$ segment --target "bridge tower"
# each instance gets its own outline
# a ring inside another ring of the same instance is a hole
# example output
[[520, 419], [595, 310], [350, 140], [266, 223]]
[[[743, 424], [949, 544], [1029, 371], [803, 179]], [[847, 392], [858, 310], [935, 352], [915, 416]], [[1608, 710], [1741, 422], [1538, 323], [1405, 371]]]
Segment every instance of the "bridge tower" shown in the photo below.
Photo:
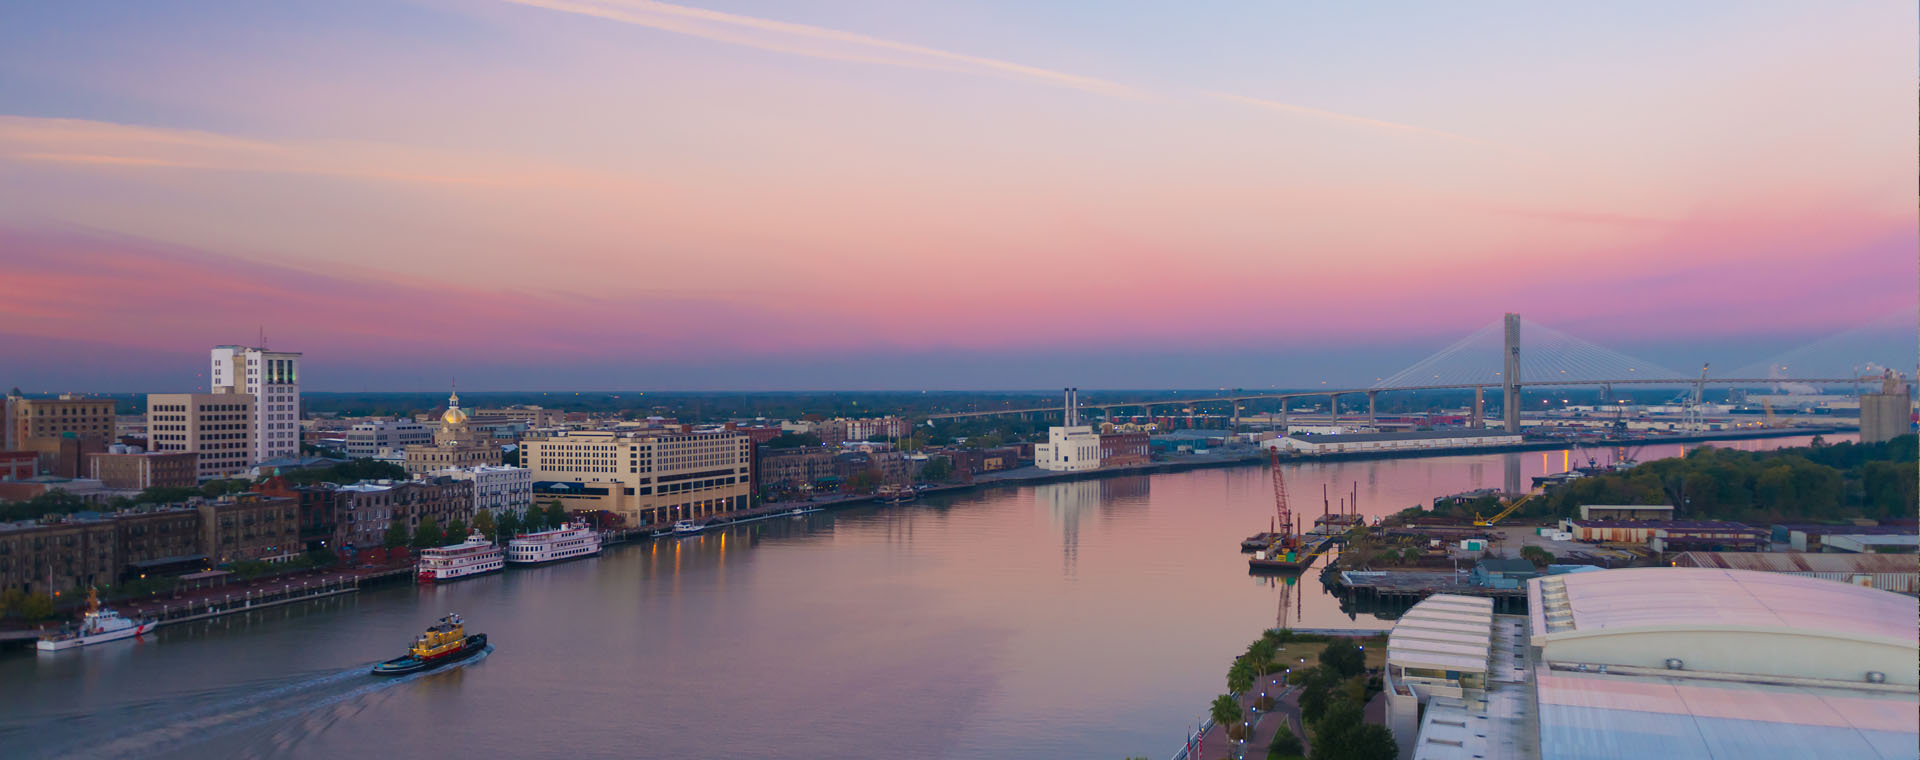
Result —
[[1521, 429], [1520, 412], [1520, 315], [1516, 313], [1506, 313], [1505, 318], [1505, 363], [1502, 379], [1504, 394], [1504, 416], [1506, 433], [1519, 433]]

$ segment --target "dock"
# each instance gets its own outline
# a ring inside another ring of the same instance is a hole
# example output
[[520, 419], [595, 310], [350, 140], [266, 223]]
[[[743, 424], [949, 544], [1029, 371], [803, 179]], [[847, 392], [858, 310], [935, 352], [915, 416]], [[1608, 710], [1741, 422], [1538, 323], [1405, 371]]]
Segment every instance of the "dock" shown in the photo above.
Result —
[[1439, 571], [1359, 571], [1349, 570], [1336, 572], [1332, 586], [1351, 597], [1364, 596], [1383, 602], [1412, 604], [1435, 594], [1451, 594], [1492, 598], [1497, 606], [1514, 605], [1507, 609], [1524, 609], [1526, 601], [1526, 588], [1503, 589], [1481, 586], [1469, 581], [1465, 572]]

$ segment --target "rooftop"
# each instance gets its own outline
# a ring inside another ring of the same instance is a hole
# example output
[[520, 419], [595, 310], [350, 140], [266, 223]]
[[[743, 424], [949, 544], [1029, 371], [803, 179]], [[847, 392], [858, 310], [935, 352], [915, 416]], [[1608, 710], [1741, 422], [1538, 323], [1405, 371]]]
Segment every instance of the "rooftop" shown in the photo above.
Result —
[[1634, 757], [1764, 760], [1771, 758], [1913, 758], [1917, 738], [1915, 714], [1920, 705], [1914, 694], [1702, 681], [1674, 677], [1613, 675], [1550, 670], [1543, 666], [1536, 669], [1541, 757], [1550, 760], [1579, 760]]
[[1535, 636], [1610, 631], [1651, 630], [1762, 630], [1899, 643], [1913, 647], [1920, 639], [1913, 621], [1920, 616], [1920, 605], [1911, 597], [1803, 576], [1724, 569], [1671, 567], [1626, 569], [1550, 576], [1534, 580], [1528, 592]]
[[1678, 567], [1706, 567], [1772, 572], [1857, 573], [1920, 573], [1912, 555], [1837, 553], [1767, 552], [1684, 552], [1672, 560]]
[[1582, 527], [1608, 528], [1612, 527], [1631, 528], [1691, 529], [1709, 529], [1753, 531], [1761, 530], [1741, 523], [1726, 521], [1662, 520], [1586, 520], [1577, 519], [1569, 521], [1574, 525]]
[[1452, 430], [1312, 435], [1300, 434], [1289, 434], [1287, 438], [1316, 443], [1336, 443], [1405, 440], [1416, 440], [1511, 436], [1519, 438], [1519, 434], [1498, 430], [1457, 429]]
[[1487, 672], [1492, 636], [1492, 599], [1437, 593], [1406, 611], [1389, 634], [1388, 662], [1396, 666], [1477, 672]]

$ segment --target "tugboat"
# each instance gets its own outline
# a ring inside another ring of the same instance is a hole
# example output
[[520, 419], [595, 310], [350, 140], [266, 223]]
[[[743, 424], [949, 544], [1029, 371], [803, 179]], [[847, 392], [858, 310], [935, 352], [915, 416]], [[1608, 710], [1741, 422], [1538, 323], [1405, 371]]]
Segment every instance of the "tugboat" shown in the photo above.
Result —
[[132, 620], [124, 617], [114, 610], [100, 606], [96, 590], [89, 589], [87, 610], [78, 629], [71, 628], [44, 636], [36, 642], [36, 650], [41, 651], [57, 651], [138, 636], [153, 631], [159, 623], [153, 619]]
[[465, 635], [463, 620], [458, 614], [449, 614], [418, 636], [406, 655], [385, 661], [373, 667], [370, 673], [382, 676], [398, 676], [429, 670], [468, 659], [490, 649], [486, 634]]

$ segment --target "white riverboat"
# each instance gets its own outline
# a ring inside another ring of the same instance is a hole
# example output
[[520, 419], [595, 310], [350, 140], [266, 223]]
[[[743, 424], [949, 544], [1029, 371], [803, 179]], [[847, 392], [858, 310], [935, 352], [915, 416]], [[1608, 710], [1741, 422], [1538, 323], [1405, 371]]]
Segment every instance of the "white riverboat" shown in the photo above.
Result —
[[88, 608], [79, 626], [43, 636], [35, 643], [38, 651], [57, 651], [133, 637], [150, 632], [157, 627], [158, 621], [150, 619], [135, 620], [126, 618], [114, 610], [100, 606], [96, 592], [89, 590]]
[[418, 582], [425, 584], [446, 582], [502, 570], [505, 564], [505, 553], [490, 541], [479, 531], [475, 529], [463, 543], [452, 546], [424, 549], [420, 554], [417, 576]]
[[673, 533], [681, 535], [699, 533], [704, 529], [704, 526], [690, 520], [682, 520], [674, 523], [672, 529]]
[[584, 525], [564, 523], [557, 529], [527, 534], [512, 539], [507, 546], [506, 562], [510, 564], [540, 564], [597, 555], [601, 550], [600, 536]]

